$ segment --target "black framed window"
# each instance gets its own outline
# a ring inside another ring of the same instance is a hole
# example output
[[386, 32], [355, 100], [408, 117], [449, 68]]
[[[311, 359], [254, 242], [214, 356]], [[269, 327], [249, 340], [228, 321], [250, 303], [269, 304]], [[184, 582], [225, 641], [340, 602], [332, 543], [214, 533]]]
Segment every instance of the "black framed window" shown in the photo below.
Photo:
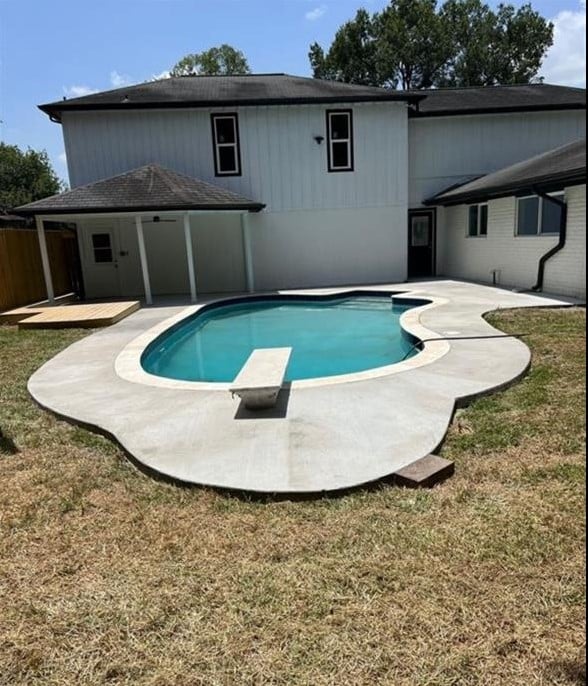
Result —
[[223, 113], [221, 114], [212, 114], [211, 116], [214, 162], [216, 176], [237, 176], [241, 175], [241, 164], [238, 123], [238, 117], [236, 113]]
[[[560, 233], [563, 209], [559, 203], [536, 195], [517, 198], [517, 206], [516, 235], [521, 236], [551, 235]], [[565, 201], [565, 192], [551, 193], [550, 196], [562, 202]]]
[[113, 253], [111, 239], [111, 235], [108, 233], [97, 233], [92, 235], [92, 245], [94, 261], [96, 263], [109, 263], [113, 262]]
[[488, 204], [477, 204], [475, 205], [470, 205], [468, 209], [468, 237], [483, 237], [488, 235]]
[[327, 122], [327, 138], [328, 172], [353, 171], [353, 133], [352, 110], [328, 110], [326, 114]]

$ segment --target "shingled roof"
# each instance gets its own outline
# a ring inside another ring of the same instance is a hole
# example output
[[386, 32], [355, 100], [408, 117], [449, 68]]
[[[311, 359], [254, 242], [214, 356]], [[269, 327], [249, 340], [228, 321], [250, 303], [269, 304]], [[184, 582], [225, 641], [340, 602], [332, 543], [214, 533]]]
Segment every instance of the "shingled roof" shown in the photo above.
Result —
[[513, 85], [459, 88], [447, 88], [413, 91], [408, 92], [427, 96], [410, 115], [416, 117], [446, 116], [460, 114], [475, 114], [509, 112], [517, 111], [522, 112], [586, 108], [586, 89], [547, 84], [528, 84], [526, 85]]
[[572, 185], [586, 182], [586, 138], [565, 145], [458, 186], [446, 190], [427, 200], [425, 205], [452, 205], [470, 202], [478, 202], [492, 198], [504, 197], [537, 188], [545, 192]]
[[59, 121], [62, 112], [84, 110], [162, 108], [300, 104], [384, 101], [399, 101], [416, 103], [425, 96], [421, 93], [411, 93], [375, 87], [280, 74], [254, 74], [233, 76], [187, 76], [168, 78], [41, 105], [40, 109]]
[[155, 164], [150, 164], [128, 172], [83, 186], [18, 207], [14, 211], [22, 215], [54, 215], [114, 212], [212, 210], [233, 210], [260, 211], [265, 206], [228, 190], [162, 167]]

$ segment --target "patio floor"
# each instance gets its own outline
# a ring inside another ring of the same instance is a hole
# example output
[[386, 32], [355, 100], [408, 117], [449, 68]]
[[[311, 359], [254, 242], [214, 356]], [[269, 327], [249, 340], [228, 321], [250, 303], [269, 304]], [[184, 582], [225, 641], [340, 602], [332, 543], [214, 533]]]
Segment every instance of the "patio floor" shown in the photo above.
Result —
[[[385, 477], [435, 451], [442, 441], [457, 404], [505, 386], [524, 375], [530, 362], [530, 353], [525, 343], [513, 337], [429, 343], [411, 365], [389, 375], [341, 383], [301, 386], [293, 384], [276, 409], [255, 414], [243, 410], [229, 392], [168, 386], [157, 377], [134, 378], [119, 360], [139, 355], [144, 339], [196, 307], [166, 306], [141, 309], [116, 325], [76, 342], [40, 368], [29, 380], [29, 391], [41, 405], [60, 415], [113, 436], [140, 465], [168, 477], [190, 483], [265, 493], [312, 493], [350, 488]], [[488, 311], [502, 308], [567, 306], [574, 303], [570, 299], [519, 293], [456, 281], [433, 281], [367, 286], [361, 290], [388, 290], [435, 300], [434, 305], [416, 311], [418, 321], [411, 327], [420, 337], [481, 336], [498, 333], [481, 316]], [[343, 293], [354, 288], [315, 289], [296, 293]]]

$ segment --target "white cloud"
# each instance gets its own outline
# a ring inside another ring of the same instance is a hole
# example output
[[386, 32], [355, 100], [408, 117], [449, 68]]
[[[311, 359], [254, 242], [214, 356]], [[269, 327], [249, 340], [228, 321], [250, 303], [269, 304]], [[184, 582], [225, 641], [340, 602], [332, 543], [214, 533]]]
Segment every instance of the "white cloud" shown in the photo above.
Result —
[[114, 88], [118, 88], [126, 86], [131, 84], [131, 80], [129, 76], [120, 73], [113, 69], [110, 74], [110, 83]]
[[67, 162], [66, 152], [63, 152], [59, 154], [57, 160], [58, 158], [59, 163], [65, 166], [66, 166]]
[[64, 94], [69, 98], [74, 98], [92, 94], [98, 92], [98, 89], [92, 88], [88, 86], [82, 85], [75, 85], [67, 87], [64, 85], [63, 90]]
[[550, 20], [554, 23], [554, 43], [547, 55], [543, 65], [541, 74], [547, 82], [575, 86], [585, 87], [586, 83], [586, 0], [579, 0], [577, 10], [563, 10]]
[[170, 77], [170, 72], [169, 70], [165, 70], [158, 74], [154, 74], [151, 76], [151, 80], [158, 80], [168, 78]]
[[326, 13], [327, 9], [326, 5], [321, 5], [305, 13], [305, 18], [309, 21], [315, 21], [321, 18]]

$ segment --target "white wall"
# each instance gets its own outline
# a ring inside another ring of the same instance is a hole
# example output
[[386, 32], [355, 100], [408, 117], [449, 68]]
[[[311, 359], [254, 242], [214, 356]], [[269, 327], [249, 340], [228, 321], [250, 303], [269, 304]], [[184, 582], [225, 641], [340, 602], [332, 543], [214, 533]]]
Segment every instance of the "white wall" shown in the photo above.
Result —
[[[528, 289], [536, 284], [539, 258], [559, 241], [555, 236], [515, 236], [516, 200], [513, 196], [489, 202], [488, 236], [484, 237], [471, 237], [467, 236], [468, 224], [468, 206], [464, 205], [445, 208], [439, 212], [438, 250], [438, 271], [440, 275], [488, 283], [492, 283], [492, 270], [500, 270], [499, 285]], [[585, 298], [586, 290], [586, 186], [576, 186], [565, 190], [568, 204], [568, 235], [565, 248], [546, 264], [544, 290], [548, 292]]]
[[[354, 149], [354, 172], [328, 173], [326, 140], [319, 146], [313, 136], [321, 135], [326, 138], [326, 105], [314, 105], [201, 109], [113, 111], [63, 113], [63, 128], [71, 187], [75, 187], [133, 169], [153, 162], [224, 187], [266, 204], [269, 211], [397, 206], [405, 206], [407, 199], [407, 111], [405, 103], [366, 103], [347, 105], [339, 103], [331, 108], [350, 107], [353, 111]], [[215, 177], [210, 117], [211, 112], [238, 111], [241, 145], [242, 177]]]
[[499, 169], [580, 138], [586, 136], [586, 111], [545, 112], [417, 118], [409, 119], [409, 207], [419, 207], [423, 201], [450, 186]]

